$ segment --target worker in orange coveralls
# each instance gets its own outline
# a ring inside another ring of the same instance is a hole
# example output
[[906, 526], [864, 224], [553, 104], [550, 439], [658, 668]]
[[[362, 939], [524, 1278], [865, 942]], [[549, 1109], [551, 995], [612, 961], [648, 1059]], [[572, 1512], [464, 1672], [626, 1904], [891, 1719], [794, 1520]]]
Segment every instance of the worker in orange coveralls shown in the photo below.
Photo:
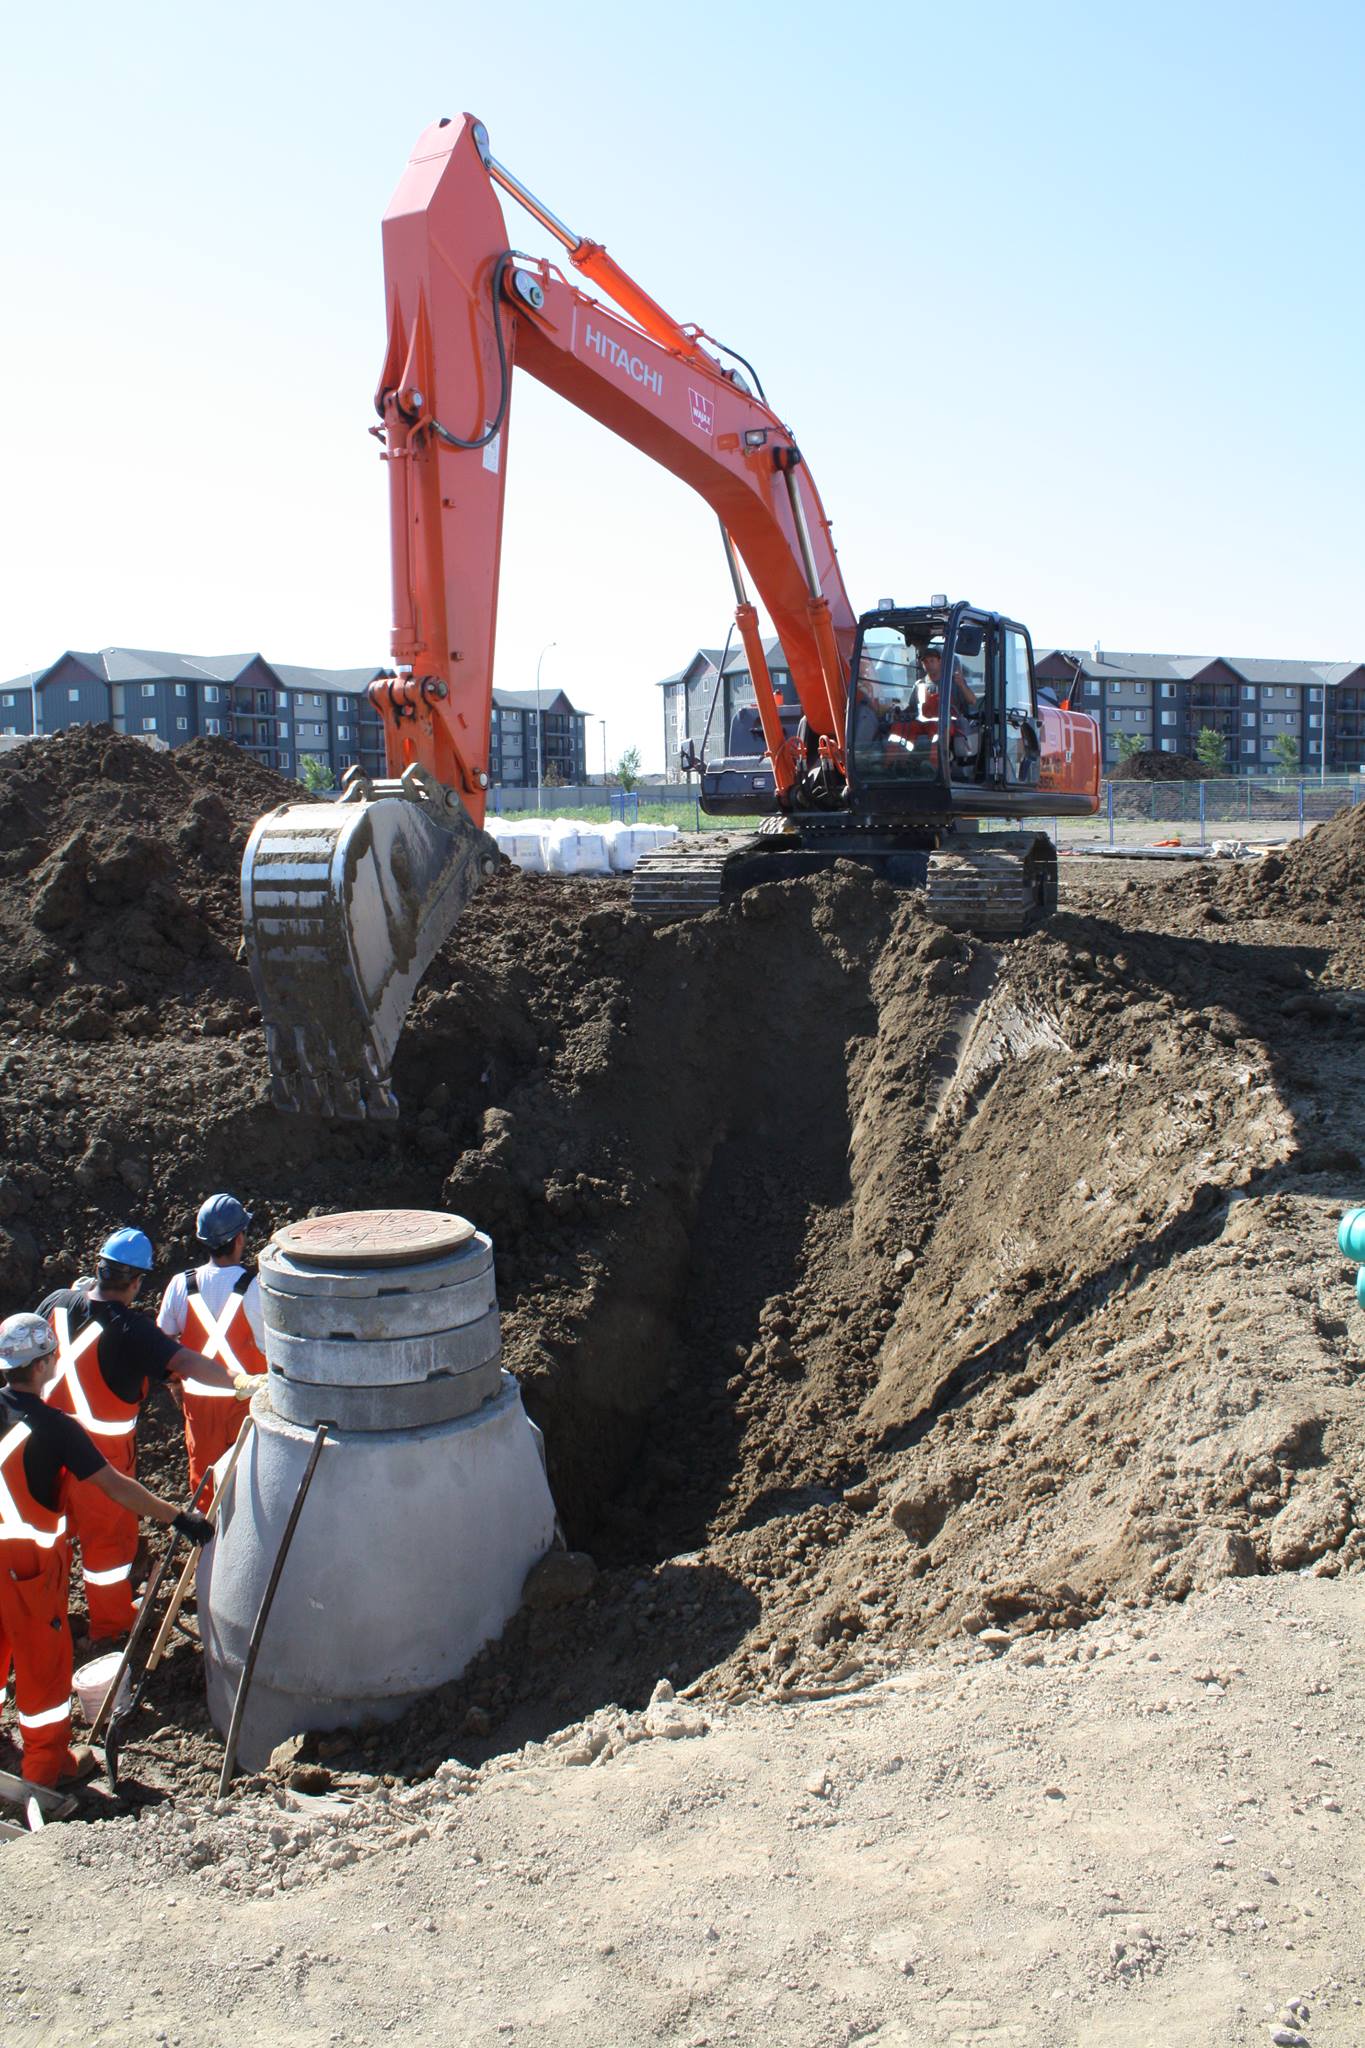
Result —
[[[244, 1264], [245, 1234], [253, 1219], [233, 1195], [221, 1192], [208, 1198], [199, 1209], [195, 1231], [210, 1253], [207, 1262], [175, 1276], [165, 1290], [157, 1320], [159, 1330], [211, 1359], [219, 1359], [231, 1374], [257, 1378], [266, 1371], [263, 1319], [255, 1267]], [[205, 1471], [232, 1448], [246, 1419], [233, 1391], [191, 1375], [184, 1381], [183, 1402], [190, 1489], [196, 1491]]]
[[[47, 1297], [39, 1308], [50, 1319], [58, 1339], [58, 1371], [46, 1394], [50, 1404], [77, 1419], [111, 1466], [132, 1478], [136, 1463], [136, 1426], [150, 1383], [193, 1376], [249, 1398], [254, 1382], [162, 1335], [151, 1318], [132, 1306], [142, 1281], [153, 1265], [152, 1243], [139, 1229], [117, 1229], [100, 1249], [95, 1289], [62, 1289]], [[131, 1584], [138, 1539], [137, 1517], [90, 1483], [74, 1486], [68, 1510], [80, 1549], [92, 1652], [113, 1646], [132, 1628], [135, 1612]]]
[[19, 1313], [0, 1322], [0, 1701], [13, 1664], [24, 1778], [34, 1784], [60, 1788], [82, 1782], [96, 1766], [89, 1748], [70, 1748], [73, 1646], [66, 1612], [70, 1557], [65, 1500], [75, 1483], [94, 1489], [134, 1520], [140, 1515], [171, 1526], [201, 1545], [212, 1537], [213, 1526], [201, 1516], [181, 1512], [108, 1463], [79, 1422], [44, 1402], [41, 1389], [57, 1351], [57, 1335], [43, 1316]]

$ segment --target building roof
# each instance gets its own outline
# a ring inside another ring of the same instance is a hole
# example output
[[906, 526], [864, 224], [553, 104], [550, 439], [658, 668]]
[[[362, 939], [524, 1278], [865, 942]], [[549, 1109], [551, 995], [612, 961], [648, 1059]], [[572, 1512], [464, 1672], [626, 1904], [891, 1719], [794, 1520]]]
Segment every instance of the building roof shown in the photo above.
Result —
[[284, 688], [358, 695], [381, 670], [376, 666], [332, 670], [272, 662], [258, 652], [207, 656], [191, 656], [175, 652], [111, 646], [97, 651], [68, 650], [42, 670], [29, 673], [0, 688], [40, 686], [60, 667], [74, 663], [94, 680], [115, 684], [151, 681], [209, 681], [220, 684], [233, 683], [258, 664]]
[[352, 694], [362, 694], [371, 682], [384, 671], [376, 666], [329, 670], [289, 664], [267, 663], [283, 686], [290, 689], [341, 692]]
[[[703, 662], [714, 672], [719, 666], [724, 650], [720, 648], [698, 648], [681, 669], [659, 680], [656, 686], [662, 688], [685, 681], [699, 660]], [[763, 640], [763, 649], [770, 668], [788, 672], [788, 661], [779, 638], [770, 635]], [[748, 672], [748, 661], [746, 653], [741, 643], [732, 645], [729, 653], [725, 658], [725, 673]]]
[[573, 715], [587, 715], [578, 712], [563, 690], [537, 692], [533, 690], [517, 691], [494, 689], [492, 694], [494, 707], [499, 709], [520, 710], [535, 710], [538, 706], [544, 712], [566, 711]]
[[1036, 651], [1038, 661], [1055, 654], [1079, 669], [1085, 677], [1098, 680], [1131, 680], [1190, 681], [1212, 667], [1223, 665], [1249, 684], [1314, 686], [1338, 684], [1359, 670], [1363, 664], [1218, 655], [1195, 656], [1123, 651], [1056, 648]]

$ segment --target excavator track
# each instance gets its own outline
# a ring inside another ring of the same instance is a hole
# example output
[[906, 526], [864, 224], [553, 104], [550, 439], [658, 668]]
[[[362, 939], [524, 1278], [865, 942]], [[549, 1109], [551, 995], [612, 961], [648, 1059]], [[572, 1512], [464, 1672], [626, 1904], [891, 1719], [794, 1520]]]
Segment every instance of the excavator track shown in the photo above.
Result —
[[744, 886], [737, 871], [760, 845], [759, 835], [716, 833], [681, 840], [642, 856], [632, 874], [631, 909], [656, 923], [694, 917], [720, 907]]
[[984, 835], [951, 850], [940, 849], [930, 856], [925, 901], [934, 918], [951, 928], [989, 937], [1022, 935], [1047, 918], [1058, 905], [1057, 853], [1048, 835], [1025, 832]]

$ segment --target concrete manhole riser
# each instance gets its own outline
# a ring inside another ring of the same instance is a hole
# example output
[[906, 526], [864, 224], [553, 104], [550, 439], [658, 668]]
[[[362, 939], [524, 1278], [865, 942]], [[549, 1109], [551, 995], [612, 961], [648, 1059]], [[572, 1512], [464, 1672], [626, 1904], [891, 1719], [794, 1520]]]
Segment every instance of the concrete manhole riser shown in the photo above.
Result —
[[[525, 1415], [516, 1381], [499, 1367], [489, 1240], [472, 1237], [441, 1280], [463, 1319], [432, 1310], [433, 1288], [419, 1286], [421, 1330], [409, 1330], [401, 1267], [376, 1267], [364, 1287], [358, 1263], [333, 1270], [339, 1289], [311, 1286], [323, 1273], [283, 1274], [296, 1329], [281, 1333], [272, 1323], [284, 1262], [272, 1251], [261, 1261], [270, 1376], [252, 1404], [255, 1426], [222, 1506], [218, 1536], [200, 1562], [199, 1587], [209, 1707], [215, 1726], [226, 1731], [252, 1627], [320, 1421], [331, 1423], [263, 1637], [239, 1740], [240, 1764], [256, 1769], [288, 1734], [394, 1718], [428, 1690], [458, 1675], [517, 1608], [526, 1573], [553, 1542], [555, 1516], [536, 1433]], [[315, 1302], [319, 1338], [311, 1345], [298, 1328], [300, 1303]], [[392, 1312], [376, 1310], [381, 1285]], [[281, 1375], [281, 1357], [303, 1370]]]

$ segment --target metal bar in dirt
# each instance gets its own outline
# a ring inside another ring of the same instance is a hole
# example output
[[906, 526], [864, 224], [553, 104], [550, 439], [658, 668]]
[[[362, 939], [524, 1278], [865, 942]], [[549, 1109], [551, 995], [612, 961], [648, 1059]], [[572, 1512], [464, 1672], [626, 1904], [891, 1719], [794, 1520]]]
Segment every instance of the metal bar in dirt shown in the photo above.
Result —
[[218, 1787], [218, 1797], [225, 1797], [232, 1777], [241, 1725], [256, 1661], [279, 1581], [330, 1424], [325, 1421], [318, 1425], [310, 1452], [253, 1625], [232, 1711]]

